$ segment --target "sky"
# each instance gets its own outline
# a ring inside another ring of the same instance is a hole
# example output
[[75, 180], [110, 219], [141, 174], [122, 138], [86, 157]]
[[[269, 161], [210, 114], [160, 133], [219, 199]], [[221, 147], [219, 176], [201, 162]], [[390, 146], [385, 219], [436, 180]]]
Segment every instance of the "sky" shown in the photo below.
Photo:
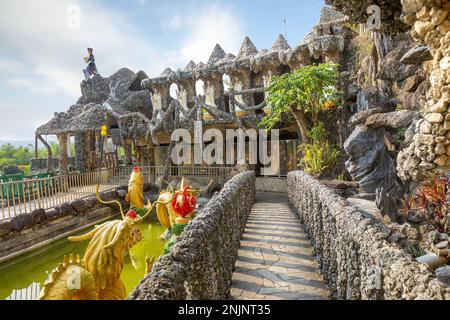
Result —
[[149, 77], [158, 76], [167, 66], [173, 69], [182, 68], [190, 61], [206, 63], [216, 43], [220, 44], [225, 51], [236, 55], [245, 36], [249, 36], [258, 49], [270, 48], [279, 33], [286, 34], [289, 44], [293, 47], [301, 43], [304, 38], [319, 21], [324, 0], [140, 0], [0, 0], [0, 140], [33, 140], [35, 129], [50, 120], [55, 112], [66, 111], [81, 96], [80, 83], [83, 79], [82, 70], [85, 66], [83, 62], [87, 47], [93, 47], [97, 66], [101, 75], [107, 77], [124, 66], [136, 72], [143, 69]]

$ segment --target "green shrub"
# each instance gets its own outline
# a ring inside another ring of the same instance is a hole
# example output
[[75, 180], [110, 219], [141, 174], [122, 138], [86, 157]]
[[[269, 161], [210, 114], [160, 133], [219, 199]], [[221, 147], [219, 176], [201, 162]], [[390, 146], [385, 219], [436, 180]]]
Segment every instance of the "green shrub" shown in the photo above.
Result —
[[2, 168], [2, 172], [7, 175], [17, 174], [19, 173], [23, 173], [16, 164], [7, 164]]
[[323, 173], [324, 171], [333, 169], [340, 154], [339, 150], [337, 148], [333, 147], [327, 142], [323, 143], [303, 144], [299, 146], [299, 150], [301, 153], [301, 157], [299, 161], [299, 165], [304, 171], [314, 175], [317, 174]]
[[319, 121], [319, 124], [311, 129], [308, 133], [308, 137], [311, 139], [312, 143], [305, 143], [299, 146], [298, 150], [301, 154], [300, 156], [299, 165], [304, 171], [314, 175], [322, 173], [328, 170], [332, 170], [335, 165], [340, 154], [339, 149], [331, 146], [327, 140], [328, 134], [323, 123]]

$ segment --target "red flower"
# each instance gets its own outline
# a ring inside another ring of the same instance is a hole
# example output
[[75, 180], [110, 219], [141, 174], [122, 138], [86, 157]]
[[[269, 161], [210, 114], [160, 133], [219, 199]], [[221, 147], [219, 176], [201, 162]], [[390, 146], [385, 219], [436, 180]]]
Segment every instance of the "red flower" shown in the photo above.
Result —
[[128, 211], [126, 216], [130, 218], [134, 219], [138, 216], [137, 215], [136, 211], [132, 210], [130, 210]]
[[171, 203], [173, 209], [176, 214], [180, 216], [184, 217], [191, 213], [195, 208], [196, 204], [196, 198], [195, 194], [190, 191], [189, 187], [185, 187], [184, 189], [179, 191], [175, 192], [173, 199]]

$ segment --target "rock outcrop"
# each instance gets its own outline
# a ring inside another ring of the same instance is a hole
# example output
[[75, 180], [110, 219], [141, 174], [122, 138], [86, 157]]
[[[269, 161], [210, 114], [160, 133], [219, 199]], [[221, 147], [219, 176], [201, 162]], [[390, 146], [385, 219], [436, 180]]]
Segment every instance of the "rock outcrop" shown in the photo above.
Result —
[[405, 180], [421, 180], [444, 174], [450, 167], [450, 115], [448, 114], [450, 105], [450, 7], [449, 1], [413, 0], [404, 0], [402, 19], [405, 23], [412, 26], [411, 35], [418, 41], [427, 45], [433, 58], [429, 63], [425, 63], [430, 74], [430, 88], [427, 94], [427, 100], [423, 107], [425, 112], [424, 119], [417, 123], [413, 142], [399, 154], [397, 164], [398, 175]]
[[375, 193], [377, 188], [382, 187], [388, 190], [394, 187], [397, 183], [396, 178], [395, 163], [389, 154], [384, 141], [383, 135], [380, 130], [372, 129], [362, 125], [358, 125], [354, 131], [344, 143], [344, 149], [349, 157], [346, 163], [346, 168], [354, 180], [359, 182], [360, 188], [367, 193]]

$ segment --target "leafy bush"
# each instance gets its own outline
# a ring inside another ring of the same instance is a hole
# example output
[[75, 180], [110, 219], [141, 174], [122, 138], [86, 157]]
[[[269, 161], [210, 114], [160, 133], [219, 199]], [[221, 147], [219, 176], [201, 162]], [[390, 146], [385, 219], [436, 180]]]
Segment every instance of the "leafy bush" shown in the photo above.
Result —
[[330, 145], [327, 139], [328, 133], [325, 128], [324, 124], [321, 121], [317, 126], [313, 127], [308, 133], [308, 137], [311, 139], [312, 143], [305, 143], [299, 146], [298, 150], [301, 154], [299, 162], [299, 166], [306, 172], [313, 174], [320, 174], [327, 170], [331, 170], [335, 165], [340, 153], [338, 149]]
[[21, 173], [23, 173], [16, 164], [8, 164], [4, 166], [3, 165], [2, 171], [4, 174], [9, 175]]
[[450, 186], [449, 179], [446, 177], [433, 179], [435, 180], [425, 185], [419, 189], [416, 200], [417, 205], [423, 218], [436, 228], [439, 232], [443, 232], [447, 233], [450, 232], [450, 217], [449, 213], [450, 197]]
[[450, 183], [449, 178], [445, 177], [436, 178], [432, 181], [425, 184], [419, 188], [415, 195], [412, 196], [405, 200], [402, 200], [403, 204], [403, 212], [404, 216], [407, 216], [414, 212], [416, 212], [428, 223], [440, 232], [446, 233], [450, 233]]
[[300, 167], [306, 172], [313, 174], [318, 174], [322, 173], [327, 170], [331, 170], [336, 164], [336, 162], [340, 154], [339, 150], [329, 145], [326, 141], [324, 144], [303, 144], [299, 146], [299, 150], [302, 154], [299, 163]]

